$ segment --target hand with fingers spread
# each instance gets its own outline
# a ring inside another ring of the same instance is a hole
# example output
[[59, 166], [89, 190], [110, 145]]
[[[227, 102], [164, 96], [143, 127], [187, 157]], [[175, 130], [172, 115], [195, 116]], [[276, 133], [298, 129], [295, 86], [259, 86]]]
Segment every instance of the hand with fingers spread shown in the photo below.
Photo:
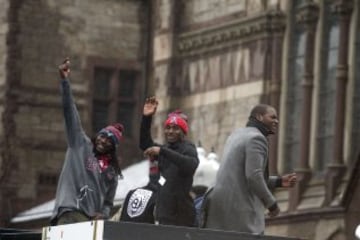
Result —
[[148, 97], [145, 101], [144, 107], [143, 110], [143, 115], [146, 116], [151, 116], [155, 114], [157, 109], [158, 103], [158, 101], [155, 96], [151, 96], [153, 97]]
[[58, 68], [61, 79], [65, 79], [69, 77], [70, 73], [70, 59], [68, 58], [66, 58], [63, 62]]

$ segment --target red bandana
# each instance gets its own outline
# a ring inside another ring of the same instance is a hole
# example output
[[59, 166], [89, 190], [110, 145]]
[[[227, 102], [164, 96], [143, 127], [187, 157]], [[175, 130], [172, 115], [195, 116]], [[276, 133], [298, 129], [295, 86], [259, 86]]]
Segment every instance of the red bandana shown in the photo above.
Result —
[[186, 121], [180, 116], [176, 114], [169, 114], [169, 116], [167, 120], [166, 120], [164, 125], [167, 126], [171, 124], [174, 124], [180, 127], [184, 133], [185, 134], [187, 134], [188, 130], [188, 125]]
[[107, 169], [110, 163], [110, 156], [108, 155], [102, 155], [97, 157], [98, 159], [99, 165], [101, 172], [102, 172]]

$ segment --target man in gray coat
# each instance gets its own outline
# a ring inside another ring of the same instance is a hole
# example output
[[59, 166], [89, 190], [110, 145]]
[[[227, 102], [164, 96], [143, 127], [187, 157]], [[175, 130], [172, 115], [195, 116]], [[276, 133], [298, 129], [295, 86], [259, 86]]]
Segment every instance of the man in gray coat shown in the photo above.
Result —
[[268, 144], [267, 135], [276, 133], [278, 122], [276, 110], [271, 106], [263, 104], [259, 104], [253, 108], [250, 114], [249, 120], [245, 128], [236, 129], [228, 138], [225, 144], [221, 165], [217, 175], [216, 183], [212, 191], [209, 195], [205, 227], [210, 228], [259, 234], [263, 234], [265, 229], [265, 209], [267, 209], [270, 217], [278, 215], [280, 211], [275, 198], [269, 189], [277, 187], [292, 187], [296, 182], [296, 177], [295, 173], [285, 175], [281, 177], [277, 176], [269, 176], [268, 171]]

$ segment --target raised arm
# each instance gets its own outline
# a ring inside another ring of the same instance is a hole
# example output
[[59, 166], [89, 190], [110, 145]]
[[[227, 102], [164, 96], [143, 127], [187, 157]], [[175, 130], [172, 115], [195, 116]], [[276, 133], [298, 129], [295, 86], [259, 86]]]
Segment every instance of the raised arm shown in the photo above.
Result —
[[61, 82], [62, 103], [63, 107], [65, 123], [65, 128], [67, 136], [68, 145], [71, 147], [75, 147], [81, 140], [83, 134], [83, 130], [81, 124], [81, 123], [77, 109], [73, 99], [69, 80], [70, 68], [70, 62], [68, 58], [59, 66], [59, 71]]
[[152, 117], [156, 112], [158, 104], [158, 100], [154, 97], [150, 97], [146, 99], [143, 110], [143, 115], [141, 123], [140, 132], [140, 147], [143, 151], [147, 149], [147, 148], [155, 145], [152, 138], [151, 133], [151, 129]]

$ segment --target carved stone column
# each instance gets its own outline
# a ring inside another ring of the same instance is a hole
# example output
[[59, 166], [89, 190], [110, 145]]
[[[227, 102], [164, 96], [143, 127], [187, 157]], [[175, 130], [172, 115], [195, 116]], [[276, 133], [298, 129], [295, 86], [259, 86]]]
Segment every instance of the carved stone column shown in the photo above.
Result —
[[[282, 48], [284, 35], [285, 25], [285, 16], [282, 11], [277, 9], [269, 13], [271, 17], [270, 24], [270, 30], [272, 34], [272, 48], [271, 70], [270, 89], [270, 93], [269, 104], [279, 111], [280, 107], [281, 80], [282, 54]], [[278, 138], [276, 134], [271, 136], [269, 140], [269, 170], [271, 175], [275, 175], [278, 173], [277, 168], [277, 154]]]
[[334, 153], [332, 161], [327, 167], [326, 178], [326, 194], [325, 205], [329, 205], [335, 194], [337, 188], [341, 181], [346, 169], [343, 158], [343, 154], [345, 111], [346, 89], [348, 78], [348, 56], [349, 34], [350, 20], [352, 9], [352, 0], [337, 0], [333, 5], [333, 14], [337, 15], [339, 19], [339, 38], [338, 61], [336, 73], [336, 101], [335, 124], [334, 145], [333, 149]]
[[315, 38], [316, 24], [318, 19], [319, 9], [317, 5], [311, 0], [309, 0], [300, 7], [297, 13], [297, 23], [302, 25], [305, 29], [306, 39], [305, 46], [304, 69], [304, 73], [302, 85], [303, 89], [303, 96], [301, 120], [300, 157], [297, 167], [295, 171], [298, 177], [298, 183], [292, 191], [290, 198], [289, 210], [295, 210], [300, 201], [301, 195], [305, 189], [311, 177], [311, 171], [309, 165], [309, 149], [311, 125], [311, 117], [312, 95], [313, 91], [314, 53]]

